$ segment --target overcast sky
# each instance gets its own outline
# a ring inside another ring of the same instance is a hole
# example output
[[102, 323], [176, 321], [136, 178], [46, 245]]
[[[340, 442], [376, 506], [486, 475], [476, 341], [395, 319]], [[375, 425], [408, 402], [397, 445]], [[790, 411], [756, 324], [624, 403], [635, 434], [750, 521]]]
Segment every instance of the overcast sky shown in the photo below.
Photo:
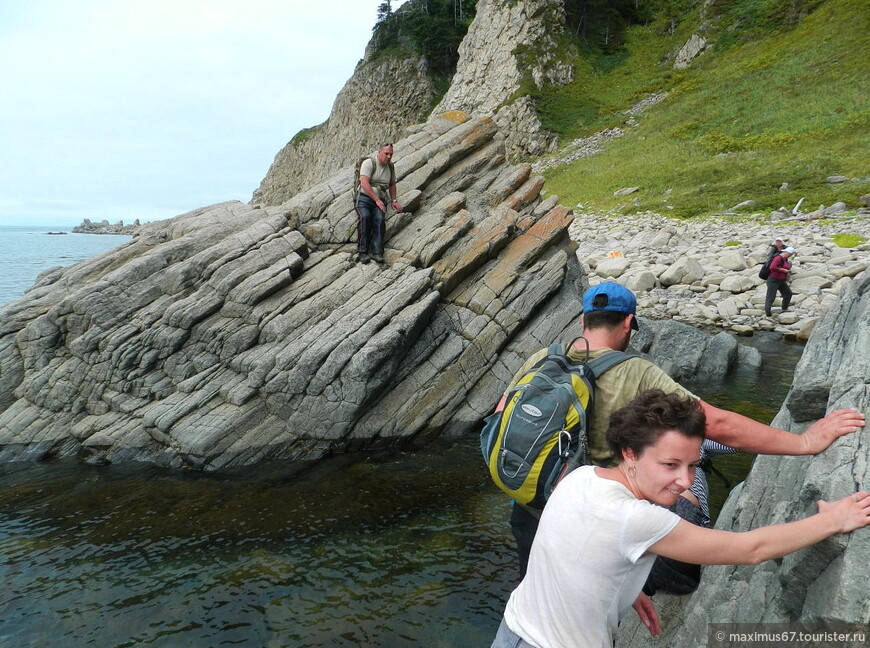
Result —
[[326, 120], [336, 95], [352, 74], [370, 37], [379, 0], [0, 0], [0, 225], [26, 224], [75, 225], [84, 220], [157, 220], [225, 200], [249, 201], [279, 150], [300, 130]]

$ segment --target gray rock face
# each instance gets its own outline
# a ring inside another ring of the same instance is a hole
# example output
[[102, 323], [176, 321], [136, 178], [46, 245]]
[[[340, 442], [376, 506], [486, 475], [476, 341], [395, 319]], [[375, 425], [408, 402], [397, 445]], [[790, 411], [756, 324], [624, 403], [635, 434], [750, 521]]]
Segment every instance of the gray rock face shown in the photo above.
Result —
[[[0, 310], [0, 460], [77, 454], [92, 461], [138, 460], [213, 469], [277, 458], [304, 460], [378, 440], [436, 433], [456, 435], [468, 432], [491, 410], [508, 380], [527, 356], [555, 340], [569, 341], [576, 333], [581, 293], [587, 285], [566, 235], [572, 212], [539, 195], [543, 183], [526, 165], [508, 166], [502, 141], [491, 119], [432, 121], [395, 145], [399, 198], [409, 211], [388, 217], [387, 266], [353, 264], [356, 218], [351, 199], [351, 167], [278, 206], [262, 207], [233, 203], [219, 204], [145, 226], [134, 240], [115, 251], [45, 275], [25, 296]], [[682, 378], [703, 368], [705, 335], [690, 333], [702, 350], [685, 347], [671, 364]], [[649, 339], [642, 350], [656, 355], [656, 339]], [[658, 337], [672, 348], [673, 333]]]
[[539, 155], [555, 146], [555, 136], [542, 127], [531, 99], [527, 96], [511, 101], [512, 96], [527, 78], [539, 88], [548, 83], [563, 84], [572, 81], [574, 69], [552, 37], [564, 28], [563, 0], [521, 0], [509, 3], [479, 0], [474, 21], [460, 47], [458, 69], [447, 92], [435, 110], [430, 109], [438, 96], [423, 57], [371, 60], [368, 52], [337, 97], [327, 121], [299, 134], [278, 153], [266, 176], [252, 198], [254, 204], [279, 205], [346, 166], [348, 162], [376, 148], [379, 143], [401, 139], [407, 135], [405, 128], [431, 117], [437, 121], [444, 112], [459, 111], [475, 116], [490, 115], [504, 137], [507, 153]]
[[509, 153], [538, 155], [547, 151], [555, 144], [555, 137], [543, 129], [528, 96], [513, 102], [508, 101], [527, 79], [538, 89], [546, 84], [568, 84], [573, 78], [573, 68], [554, 38], [564, 30], [564, 0], [520, 0], [516, 2], [503, 2], [499, 0], [479, 0], [475, 18], [459, 48], [459, 62], [449, 90], [434, 111], [434, 115], [455, 109], [474, 115], [491, 114], [506, 138]]
[[688, 68], [694, 59], [698, 57], [707, 47], [707, 42], [705, 38], [697, 34], [693, 34], [678, 52], [674, 64], [674, 68], [679, 70]]
[[[866, 529], [830, 539], [779, 560], [752, 566], [705, 566], [700, 588], [689, 597], [655, 597], [660, 613], [664, 611], [662, 636], [651, 641], [646, 630], [631, 617], [621, 626], [617, 645], [635, 648], [642, 646], [706, 646], [708, 623], [737, 623], [842, 622], [866, 626], [870, 619], [866, 593], [870, 572], [867, 556], [870, 549], [870, 534]], [[864, 273], [854, 280], [816, 326], [795, 372], [794, 384], [773, 425], [798, 432], [828, 412], [847, 407], [870, 412], [870, 389], [867, 382], [870, 364], [870, 274]], [[720, 529], [738, 531], [800, 519], [814, 512], [816, 499], [836, 500], [870, 483], [870, 428], [837, 440], [826, 452], [814, 457], [758, 457], [746, 481], [733, 491], [721, 513], [716, 526]]]

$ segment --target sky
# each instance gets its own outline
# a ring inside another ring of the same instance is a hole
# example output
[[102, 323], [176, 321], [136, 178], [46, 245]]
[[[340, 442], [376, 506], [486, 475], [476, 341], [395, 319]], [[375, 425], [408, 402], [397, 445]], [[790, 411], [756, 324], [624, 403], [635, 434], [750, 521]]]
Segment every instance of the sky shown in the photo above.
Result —
[[300, 130], [326, 121], [335, 98], [364, 54], [381, 0], [21, 0], [0, 0], [0, 225], [77, 225], [83, 220], [133, 223], [154, 221], [227, 200], [249, 201], [279, 150]]

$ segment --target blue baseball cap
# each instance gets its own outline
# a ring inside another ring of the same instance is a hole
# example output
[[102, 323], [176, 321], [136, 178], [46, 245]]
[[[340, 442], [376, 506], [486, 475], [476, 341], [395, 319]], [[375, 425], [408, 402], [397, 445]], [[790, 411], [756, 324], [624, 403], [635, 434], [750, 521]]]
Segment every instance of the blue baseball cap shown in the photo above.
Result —
[[632, 328], [638, 331], [639, 327], [636, 315], [636, 298], [630, 290], [621, 284], [613, 282], [605, 282], [589, 288], [583, 296], [583, 313], [599, 311], [617, 312], [635, 316], [632, 320]]

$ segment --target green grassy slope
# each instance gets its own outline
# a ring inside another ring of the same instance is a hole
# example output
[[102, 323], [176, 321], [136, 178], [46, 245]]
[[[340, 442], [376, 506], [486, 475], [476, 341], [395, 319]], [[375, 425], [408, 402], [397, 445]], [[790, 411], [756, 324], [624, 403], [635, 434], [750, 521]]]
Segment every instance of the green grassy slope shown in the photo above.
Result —
[[[637, 116], [637, 125], [623, 126], [626, 136], [608, 142], [606, 151], [547, 172], [547, 190], [559, 195], [562, 203], [627, 213], [648, 209], [685, 218], [721, 213], [741, 201], [755, 199], [758, 213], [794, 204], [805, 196], [804, 210], [842, 200], [854, 209], [861, 194], [870, 193], [870, 100], [867, 87], [870, 70], [870, 0], [826, 0], [798, 20], [782, 12], [801, 4], [794, 0], [733, 0], [719, 3], [722, 16], [707, 33], [714, 45], [683, 71], [675, 71], [666, 56], [685, 42], [698, 24], [697, 8], [670, 33], [665, 21], [629, 28], [622, 52], [608, 57], [583, 57], [577, 64], [577, 79], [569, 86], [548, 91], [537, 97], [543, 124], [559, 133], [564, 142], [628, 121], [622, 112], [650, 93], [669, 92], [668, 98]], [[634, 185], [641, 189], [627, 198], [613, 197], [615, 190]], [[826, 177], [843, 174], [853, 180], [842, 184], [828, 184]]]

